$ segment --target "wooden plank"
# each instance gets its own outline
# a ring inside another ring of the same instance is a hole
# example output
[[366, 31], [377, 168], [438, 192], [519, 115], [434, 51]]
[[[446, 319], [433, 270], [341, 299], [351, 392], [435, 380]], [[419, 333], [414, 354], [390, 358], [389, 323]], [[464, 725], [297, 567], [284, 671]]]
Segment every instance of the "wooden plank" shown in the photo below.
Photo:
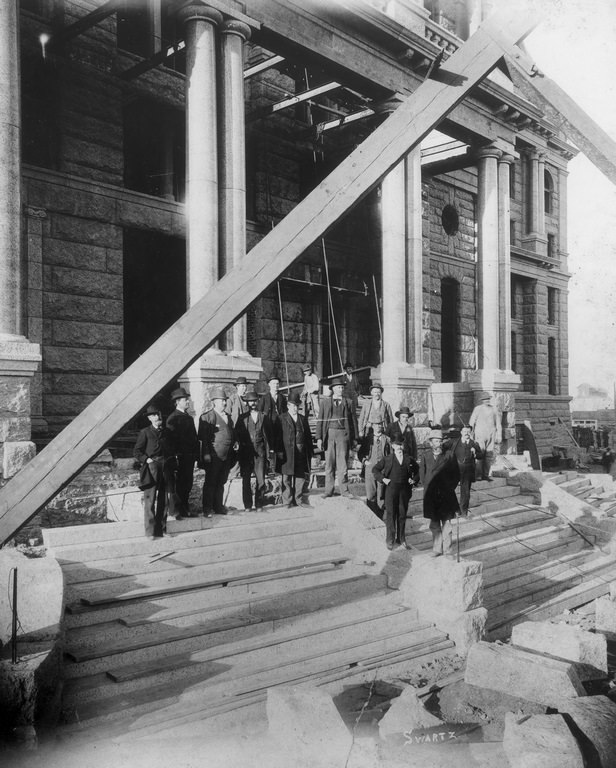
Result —
[[516, 45], [503, 49], [506, 53], [506, 62], [515, 85], [528, 99], [542, 109], [548, 119], [564, 131], [596, 167], [611, 181], [616, 184], [616, 142], [583, 110], [578, 106], [570, 96], [552, 80], [537, 69], [533, 61]]
[[227, 275], [186, 313], [100, 395], [37, 456], [0, 490], [0, 543], [5, 542], [78, 473], [145, 403], [189, 365], [244, 313], [247, 307], [307, 249], [363, 197], [411, 150], [494, 68], [502, 53], [502, 46], [519, 40], [531, 31], [533, 25], [527, 14], [503, 12], [492, 17], [439, 69], [439, 81], [427, 80], [377, 129], [319, 185]]

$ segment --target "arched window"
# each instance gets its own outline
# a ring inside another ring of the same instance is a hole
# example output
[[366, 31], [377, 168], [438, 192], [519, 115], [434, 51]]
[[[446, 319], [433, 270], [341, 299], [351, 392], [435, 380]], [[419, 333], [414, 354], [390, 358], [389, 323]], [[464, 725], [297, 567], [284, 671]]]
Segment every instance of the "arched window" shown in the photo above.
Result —
[[459, 282], [451, 278], [444, 278], [441, 282], [441, 382], [457, 382], [460, 377], [459, 311], [460, 295]]
[[554, 204], [554, 181], [552, 176], [548, 170], [544, 170], [544, 206], [545, 214], [549, 215], [553, 214]]

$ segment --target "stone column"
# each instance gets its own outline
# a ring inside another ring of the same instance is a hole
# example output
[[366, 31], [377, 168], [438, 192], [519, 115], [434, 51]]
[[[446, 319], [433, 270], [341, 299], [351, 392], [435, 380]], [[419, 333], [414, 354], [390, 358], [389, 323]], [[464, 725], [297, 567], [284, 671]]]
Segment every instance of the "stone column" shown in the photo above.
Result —
[[522, 239], [523, 246], [538, 253], [545, 254], [547, 249], [547, 239], [545, 233], [544, 190], [544, 158], [536, 149], [528, 153], [528, 212], [527, 233]]
[[406, 363], [406, 209], [405, 161], [401, 161], [384, 179], [381, 185], [382, 261], [383, 308], [382, 312], [383, 350], [383, 366]]
[[406, 243], [408, 263], [409, 301], [408, 313], [409, 349], [409, 362], [413, 365], [423, 367], [424, 362], [423, 355], [423, 246], [422, 201], [421, 155], [420, 149], [416, 149], [408, 155], [406, 160], [407, 218]]
[[40, 363], [40, 348], [25, 338], [25, 304], [22, 298], [26, 291], [22, 269], [21, 153], [20, 138], [21, 124], [19, 63], [20, 59], [18, 3], [8, 2], [0, 4], [0, 218], [2, 222], [0, 229], [0, 404], [0, 448], [2, 463], [2, 479], [6, 480], [15, 474], [35, 453], [34, 444], [30, 441], [31, 429], [30, 389], [32, 378]]
[[[220, 175], [220, 239], [221, 259], [225, 272], [229, 271], [244, 258], [246, 251], [246, 181], [244, 103], [243, 46], [250, 36], [250, 28], [244, 23], [229, 19], [221, 26], [220, 49], [220, 142], [221, 152]], [[247, 355], [246, 317], [241, 317], [227, 334], [227, 350], [240, 355]]]
[[499, 235], [498, 258], [499, 276], [499, 369], [508, 371], [512, 370], [511, 351], [511, 265], [510, 242], [510, 165], [514, 160], [514, 155], [504, 153], [498, 161], [498, 180], [499, 192], [498, 199]]

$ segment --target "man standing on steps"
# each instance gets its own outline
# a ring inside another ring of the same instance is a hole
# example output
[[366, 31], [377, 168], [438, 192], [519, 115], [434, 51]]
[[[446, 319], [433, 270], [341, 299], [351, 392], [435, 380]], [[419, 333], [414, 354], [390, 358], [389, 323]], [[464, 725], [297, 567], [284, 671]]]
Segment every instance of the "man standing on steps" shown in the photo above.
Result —
[[305, 501], [303, 495], [308, 486], [311, 462], [313, 453], [312, 440], [308, 419], [298, 411], [302, 396], [296, 393], [291, 393], [288, 398], [287, 407], [287, 412], [281, 415], [279, 425], [280, 453], [282, 481], [282, 503], [290, 508], [297, 506], [303, 507], [308, 506]]
[[155, 405], [147, 405], [146, 414], [150, 424], [139, 432], [134, 449], [134, 457], [140, 466], [140, 483], [139, 487], [144, 493], [144, 507], [146, 522], [146, 533], [152, 533], [154, 538], [162, 537], [166, 529], [166, 525], [168, 498], [168, 490], [166, 482], [166, 443], [161, 412]]
[[203, 489], [203, 515], [210, 518], [214, 514], [228, 514], [223, 502], [225, 484], [234, 461], [237, 447], [233, 425], [230, 416], [225, 412], [226, 396], [223, 387], [217, 387], [212, 390], [210, 397], [214, 408], [201, 415], [199, 422], [198, 437], [201, 444], [201, 462], [205, 470], [205, 477]]
[[408, 503], [412, 494], [412, 487], [418, 475], [418, 466], [416, 461], [404, 453], [402, 440], [398, 438], [392, 441], [392, 453], [381, 459], [372, 469], [375, 480], [382, 483], [385, 487], [385, 507], [386, 541], [387, 548], [391, 550], [398, 544], [409, 550], [410, 548], [406, 541], [405, 530]]
[[392, 440], [399, 438], [403, 443], [405, 453], [415, 460], [417, 460], [417, 448], [415, 436], [411, 424], [411, 418], [413, 414], [407, 406], [401, 406], [395, 414], [396, 421], [392, 422], [385, 430], [386, 435]]
[[274, 441], [272, 425], [267, 415], [257, 410], [258, 396], [255, 390], [251, 389], [244, 394], [244, 399], [248, 408], [246, 412], [240, 415], [235, 428], [235, 433], [238, 444], [238, 457], [240, 473], [242, 480], [242, 496], [245, 511], [253, 508], [253, 498], [251, 484], [251, 478], [254, 473], [256, 481], [256, 486], [254, 498], [254, 508], [258, 510], [262, 509], [265, 484], [266, 466], [269, 452], [274, 450]]
[[360, 387], [359, 380], [356, 374], [353, 373], [353, 365], [347, 361], [344, 366], [343, 385], [344, 383], [343, 396], [351, 401], [355, 410], [357, 410], [360, 391]]
[[236, 425], [241, 414], [246, 413], [248, 409], [248, 406], [244, 396], [248, 387], [246, 378], [242, 376], [237, 378], [235, 383], [236, 391], [227, 401], [225, 410], [231, 417], [232, 423]]
[[360, 413], [359, 422], [359, 437], [364, 437], [367, 433], [370, 423], [375, 419], [380, 420], [383, 424], [385, 431], [393, 421], [393, 414], [390, 404], [382, 399], [383, 387], [378, 383], [373, 383], [370, 389], [371, 399], [364, 402]]
[[271, 423], [275, 425], [281, 414], [286, 411], [286, 398], [283, 394], [279, 392], [280, 380], [277, 373], [273, 373], [268, 380], [269, 391], [262, 396], [258, 405], [258, 410], [264, 413], [268, 416]]
[[320, 415], [317, 421], [316, 435], [318, 450], [325, 449], [325, 487], [324, 498], [333, 496], [336, 478], [338, 483], [341, 496], [349, 498], [355, 498], [350, 492], [348, 486], [348, 460], [350, 447], [355, 447], [358, 433], [356, 415], [352, 401], [342, 396], [344, 384], [342, 377], [335, 377], [331, 382], [332, 396], [323, 398], [320, 405]]
[[320, 384], [318, 376], [314, 372], [311, 363], [306, 363], [302, 369], [304, 376], [304, 384], [301, 394], [304, 410], [304, 415], [308, 416], [309, 406], [314, 418], [318, 418], [319, 412], [319, 394]]
[[502, 435], [501, 424], [498, 410], [491, 403], [492, 395], [488, 392], [482, 392], [480, 396], [480, 403], [474, 408], [469, 421], [469, 425], [474, 432], [474, 438], [479, 445], [482, 453], [481, 468], [482, 479], [491, 481], [490, 473], [494, 458], [494, 454], [502, 442]]
[[186, 516], [197, 516], [197, 514], [191, 515], [189, 507], [189, 497], [193, 485], [194, 471], [194, 466], [199, 454], [199, 447], [195, 425], [193, 419], [187, 412], [190, 400], [190, 395], [185, 389], [180, 387], [171, 392], [171, 398], [174, 402], [175, 410], [167, 417], [166, 426], [169, 434], [170, 452], [175, 458], [174, 487], [168, 490], [174, 495], [177, 507], [175, 511], [176, 520]]
[[460, 511], [464, 516], [468, 516], [471, 486], [475, 479], [475, 468], [476, 460], [482, 458], [482, 453], [479, 444], [472, 439], [470, 426], [466, 425], [462, 427], [459, 438], [451, 442], [447, 441], [443, 444], [444, 451], [450, 450], [457, 460], [459, 472], [460, 496]]
[[429, 519], [433, 542], [432, 557], [441, 555], [452, 556], [452, 528], [451, 521], [460, 513], [455, 491], [459, 478], [458, 463], [450, 450], [444, 451], [442, 433], [441, 429], [432, 429], [429, 436], [430, 449], [424, 453], [420, 461], [420, 476], [423, 487], [423, 517]]
[[366, 504], [379, 518], [383, 519], [384, 484], [375, 478], [373, 471], [375, 465], [391, 453], [391, 439], [383, 433], [383, 425], [381, 421], [374, 420], [368, 433], [362, 440], [358, 452], [358, 459], [364, 464], [364, 477], [366, 496]]

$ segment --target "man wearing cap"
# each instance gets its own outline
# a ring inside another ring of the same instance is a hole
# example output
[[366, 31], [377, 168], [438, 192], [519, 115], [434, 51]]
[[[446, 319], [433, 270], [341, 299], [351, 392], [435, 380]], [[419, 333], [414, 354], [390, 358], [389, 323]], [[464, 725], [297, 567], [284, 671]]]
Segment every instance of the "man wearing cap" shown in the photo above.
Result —
[[323, 498], [333, 496], [336, 478], [338, 483], [341, 495], [350, 498], [354, 498], [348, 488], [348, 457], [350, 447], [354, 447], [358, 434], [355, 410], [351, 401], [342, 395], [344, 384], [342, 377], [335, 377], [331, 382], [332, 396], [323, 398], [320, 405], [320, 416], [317, 422], [316, 431], [317, 445], [319, 449], [323, 448], [325, 452], [325, 489]]
[[232, 422], [235, 426], [238, 422], [239, 416], [247, 411], [248, 407], [244, 397], [247, 390], [247, 381], [245, 377], [241, 376], [236, 379], [235, 386], [236, 390], [227, 401], [225, 410], [231, 417]]
[[385, 507], [386, 541], [387, 548], [391, 550], [396, 543], [408, 549], [411, 547], [406, 543], [405, 530], [408, 503], [412, 494], [412, 487], [416, 479], [418, 471], [417, 461], [404, 454], [402, 440], [398, 438], [391, 443], [392, 452], [380, 460], [372, 470], [375, 480], [382, 483], [385, 487]]
[[312, 436], [307, 418], [298, 411], [301, 400], [299, 393], [291, 393], [288, 398], [287, 407], [287, 412], [281, 415], [279, 423], [281, 463], [282, 485], [282, 501], [287, 507], [302, 506], [307, 506], [303, 498], [303, 494], [307, 488], [313, 451], [312, 444]]
[[373, 473], [374, 466], [382, 459], [391, 453], [391, 442], [389, 437], [384, 434], [382, 421], [373, 421], [367, 435], [362, 438], [358, 452], [358, 458], [364, 466], [364, 478], [366, 494], [366, 504], [379, 518], [383, 519], [384, 487], [382, 482], [377, 480]]
[[393, 421], [393, 415], [391, 407], [387, 402], [382, 399], [383, 388], [381, 384], [377, 383], [373, 383], [370, 389], [371, 398], [363, 403], [359, 419], [359, 436], [362, 437], [366, 435], [370, 424], [374, 419], [382, 421], [385, 431]]
[[286, 411], [286, 398], [283, 394], [279, 392], [280, 380], [277, 373], [273, 373], [268, 380], [269, 391], [260, 398], [258, 405], [258, 410], [266, 414], [273, 425], [275, 425], [281, 414]]
[[187, 412], [190, 400], [190, 395], [185, 389], [180, 387], [171, 392], [171, 398], [174, 402], [175, 410], [167, 417], [166, 426], [169, 434], [170, 452], [175, 457], [174, 488], [169, 490], [177, 501], [176, 518], [190, 516], [189, 503], [189, 497], [193, 484], [194, 466], [199, 454], [199, 444], [193, 419]]
[[355, 410], [357, 409], [360, 390], [359, 378], [353, 372], [353, 365], [347, 361], [344, 366], [345, 372], [343, 376], [343, 381], [344, 387], [343, 392], [343, 396], [351, 401]]
[[389, 425], [386, 430], [386, 434], [391, 440], [398, 439], [402, 440], [404, 448], [404, 452], [412, 458], [417, 460], [417, 448], [416, 441], [411, 422], [411, 418], [413, 414], [407, 406], [401, 406], [395, 414], [396, 420]]
[[494, 454], [502, 440], [501, 424], [498, 410], [491, 403], [491, 393], [482, 391], [479, 398], [480, 402], [473, 410], [468, 424], [474, 432], [474, 438], [480, 447], [482, 457], [480, 464], [482, 479], [491, 481], [490, 473], [494, 458]]
[[257, 410], [258, 396], [254, 389], [250, 389], [243, 396], [248, 410], [240, 415], [235, 428], [235, 433], [238, 444], [238, 458], [242, 483], [242, 497], [245, 510], [253, 509], [253, 497], [250, 477], [254, 474], [256, 481], [256, 487], [254, 497], [254, 507], [258, 510], [262, 508], [265, 485], [266, 466], [269, 451], [274, 449], [274, 442], [272, 425], [267, 415]]
[[475, 468], [476, 460], [482, 457], [481, 449], [478, 443], [471, 438], [471, 430], [468, 425], [464, 425], [461, 430], [459, 438], [449, 443], [444, 444], [445, 449], [450, 448], [458, 463], [459, 472], [460, 496], [460, 509], [462, 514], [467, 516], [469, 508], [471, 486], [475, 479]]
[[154, 538], [162, 537], [166, 528], [167, 508], [168, 500], [165, 465], [166, 453], [168, 449], [161, 411], [155, 405], [149, 404], [145, 412], [150, 424], [139, 432], [134, 449], [134, 457], [140, 466], [140, 483], [139, 488], [144, 491], [144, 507], [146, 522], [146, 532], [152, 532]]
[[443, 438], [441, 429], [431, 429], [429, 436], [429, 448], [422, 456], [420, 462], [420, 476], [424, 491], [423, 502], [423, 516], [430, 520], [430, 528], [433, 540], [432, 557], [443, 555], [452, 556], [452, 530], [451, 521], [460, 512], [455, 492], [459, 479], [458, 463], [450, 450], [443, 450]]
[[201, 462], [205, 469], [205, 479], [203, 489], [203, 515], [210, 518], [213, 514], [227, 514], [223, 503], [224, 489], [232, 465], [235, 459], [236, 444], [234, 431], [230, 416], [225, 412], [226, 396], [223, 387], [215, 387], [209, 395], [213, 405], [212, 409], [201, 415], [199, 422], [198, 436], [201, 444]]
[[314, 417], [318, 419], [319, 411], [319, 392], [320, 382], [318, 376], [314, 372], [311, 363], [306, 363], [302, 369], [304, 376], [304, 384], [301, 394], [304, 410], [304, 414], [308, 416], [308, 406], [310, 408]]

